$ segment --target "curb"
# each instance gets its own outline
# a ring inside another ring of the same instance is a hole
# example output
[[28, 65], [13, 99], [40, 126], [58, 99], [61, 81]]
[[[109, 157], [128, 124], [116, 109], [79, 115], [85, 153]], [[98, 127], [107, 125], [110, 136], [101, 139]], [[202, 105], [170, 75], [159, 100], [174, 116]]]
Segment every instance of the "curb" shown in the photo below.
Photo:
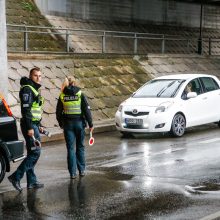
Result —
[[[106, 120], [102, 121], [94, 122], [94, 129], [93, 134], [95, 134], [105, 132], [116, 131], [116, 129], [114, 119], [109, 119], [111, 120]], [[46, 143], [55, 141], [59, 141], [64, 140], [64, 138], [63, 129], [59, 128], [55, 128], [51, 129], [48, 129], [51, 135], [51, 137], [48, 137], [44, 135], [41, 136], [41, 141], [42, 143]], [[90, 129], [86, 128], [86, 135], [89, 135], [89, 130]]]

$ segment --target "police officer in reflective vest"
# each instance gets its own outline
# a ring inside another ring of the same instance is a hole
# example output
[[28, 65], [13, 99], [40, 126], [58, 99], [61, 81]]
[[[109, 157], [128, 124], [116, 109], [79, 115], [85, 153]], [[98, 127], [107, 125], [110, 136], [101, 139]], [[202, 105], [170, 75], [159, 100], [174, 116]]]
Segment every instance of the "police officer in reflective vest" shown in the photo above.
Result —
[[67, 163], [70, 176], [71, 180], [72, 179], [76, 178], [76, 169], [78, 168], [79, 173], [80, 177], [85, 175], [85, 149], [84, 142], [85, 132], [85, 128], [88, 122], [88, 124], [91, 132], [93, 130], [93, 126], [91, 113], [90, 108], [85, 96], [81, 91], [79, 87], [75, 86], [75, 80], [70, 77], [68, 79], [66, 78], [61, 89], [61, 93], [57, 104], [56, 113], [57, 120], [60, 126], [60, 127], [64, 129], [64, 135], [66, 143], [67, 151]]
[[22, 190], [20, 185], [20, 181], [26, 171], [27, 183], [27, 188], [30, 189], [37, 188], [41, 188], [45, 185], [37, 181], [37, 178], [34, 172], [34, 168], [40, 156], [41, 151], [40, 146], [35, 145], [34, 139], [41, 141], [40, 140], [40, 132], [43, 132], [43, 128], [42, 128], [40, 123], [41, 119], [43, 102], [44, 102], [43, 97], [39, 93], [40, 84], [41, 80], [41, 73], [40, 68], [36, 67], [32, 69], [31, 68], [29, 78], [25, 77], [21, 77], [20, 83], [21, 87], [19, 95], [21, 103], [21, 112], [22, 116], [21, 121], [21, 130], [26, 142], [27, 156], [22, 162], [17, 169], [12, 175], [8, 177], [9, 180], [15, 188], [17, 190], [21, 192]]

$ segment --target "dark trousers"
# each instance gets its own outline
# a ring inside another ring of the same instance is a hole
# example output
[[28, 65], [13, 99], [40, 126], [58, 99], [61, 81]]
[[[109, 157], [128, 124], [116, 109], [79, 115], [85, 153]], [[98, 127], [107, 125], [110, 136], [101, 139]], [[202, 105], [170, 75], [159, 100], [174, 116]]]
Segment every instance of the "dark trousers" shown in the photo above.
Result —
[[64, 134], [66, 143], [67, 151], [67, 159], [68, 169], [71, 176], [77, 175], [76, 174], [76, 167], [78, 168], [79, 172], [79, 173], [84, 172], [85, 168], [85, 148], [84, 144], [85, 132], [84, 128], [83, 123], [81, 120], [67, 119], [69, 120], [64, 120]]
[[[27, 129], [25, 125], [21, 119], [21, 130], [26, 142], [27, 154], [27, 156], [22, 162], [14, 173], [12, 174], [17, 181], [20, 181], [23, 177], [25, 172], [26, 172], [27, 182], [27, 186], [28, 186], [37, 182], [37, 180], [36, 176], [34, 172], [34, 168], [40, 156], [41, 150], [39, 147], [35, 149], [31, 149], [33, 146], [34, 148], [34, 143], [33, 138], [27, 135], [28, 130]], [[33, 127], [34, 131], [34, 135], [36, 139], [40, 140], [39, 126], [36, 124], [34, 124]]]

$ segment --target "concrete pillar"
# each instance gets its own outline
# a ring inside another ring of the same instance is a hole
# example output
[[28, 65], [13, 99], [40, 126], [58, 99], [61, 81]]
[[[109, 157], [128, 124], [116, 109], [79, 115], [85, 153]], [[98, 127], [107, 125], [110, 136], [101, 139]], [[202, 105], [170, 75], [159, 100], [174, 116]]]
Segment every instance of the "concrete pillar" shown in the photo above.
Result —
[[7, 46], [6, 27], [6, 17], [5, 0], [0, 0], [0, 31], [1, 35], [0, 40], [0, 93], [1, 95], [2, 93], [7, 100], [8, 88], [8, 81], [7, 62]]

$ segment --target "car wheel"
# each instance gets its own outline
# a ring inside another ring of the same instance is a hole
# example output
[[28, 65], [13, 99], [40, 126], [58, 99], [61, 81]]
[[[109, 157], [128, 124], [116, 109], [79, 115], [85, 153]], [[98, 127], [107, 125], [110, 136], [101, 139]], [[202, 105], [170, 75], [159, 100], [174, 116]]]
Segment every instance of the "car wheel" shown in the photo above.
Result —
[[6, 162], [4, 157], [0, 152], [0, 181], [1, 183], [4, 178], [6, 171]]
[[181, 137], [185, 132], [186, 122], [185, 117], [181, 114], [179, 113], [175, 115], [173, 119], [171, 127], [171, 131], [170, 131], [173, 136], [177, 137]]

